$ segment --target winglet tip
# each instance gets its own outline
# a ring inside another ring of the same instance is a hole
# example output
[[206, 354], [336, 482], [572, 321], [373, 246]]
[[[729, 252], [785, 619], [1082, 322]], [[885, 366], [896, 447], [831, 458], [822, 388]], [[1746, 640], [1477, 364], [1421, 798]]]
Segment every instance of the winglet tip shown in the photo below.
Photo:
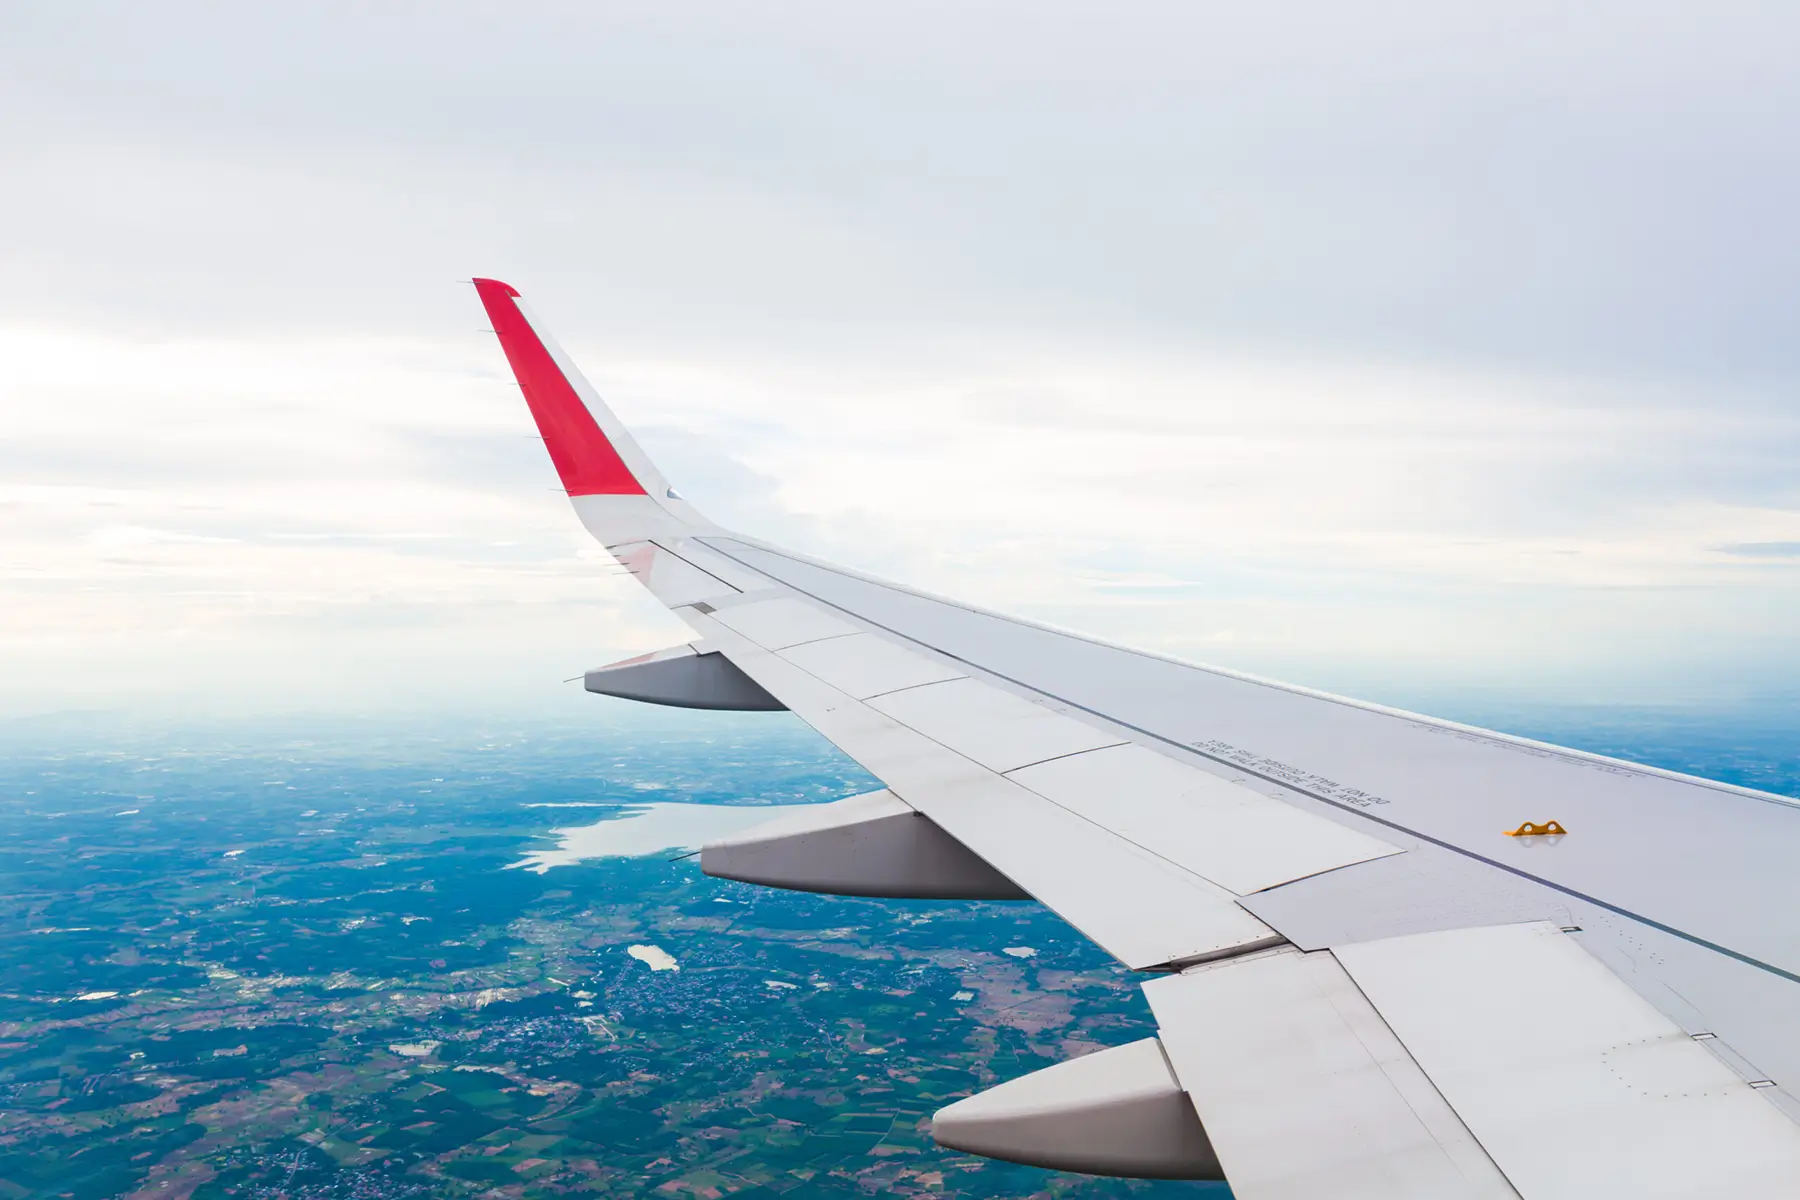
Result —
[[522, 294], [510, 285], [500, 280], [482, 277], [475, 277], [471, 282], [484, 297], [492, 291], [513, 298], [517, 298]]
[[648, 494], [590, 408], [573, 381], [517, 303], [518, 291], [502, 281], [480, 277], [472, 279], [566, 492], [571, 496]]

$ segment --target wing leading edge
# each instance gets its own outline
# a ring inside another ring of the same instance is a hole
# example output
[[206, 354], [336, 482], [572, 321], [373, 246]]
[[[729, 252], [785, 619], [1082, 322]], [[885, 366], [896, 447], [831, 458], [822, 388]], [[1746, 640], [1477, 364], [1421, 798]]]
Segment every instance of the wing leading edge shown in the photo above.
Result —
[[[1005, 1084], [939, 1113], [939, 1140], [974, 1152], [1096, 1173], [1227, 1179], [1243, 1200], [1312, 1196], [1788, 1196], [1800, 1194], [1800, 1105], [1784, 1084], [1800, 1078], [1800, 1042], [1790, 1018], [1800, 997], [1800, 813], [1786, 800], [1116, 647], [954, 603], [808, 559], [715, 526], [681, 500], [507, 284], [474, 281], [578, 517], [618, 560], [696, 632], [689, 645], [588, 674], [589, 689], [672, 705], [790, 709], [881, 779], [887, 789], [706, 848], [703, 869], [770, 885], [877, 895], [1032, 896], [1127, 965], [1143, 971], [1159, 1037]], [[1503, 830], [1552, 816], [1575, 832], [1560, 838], [1505, 838]]]

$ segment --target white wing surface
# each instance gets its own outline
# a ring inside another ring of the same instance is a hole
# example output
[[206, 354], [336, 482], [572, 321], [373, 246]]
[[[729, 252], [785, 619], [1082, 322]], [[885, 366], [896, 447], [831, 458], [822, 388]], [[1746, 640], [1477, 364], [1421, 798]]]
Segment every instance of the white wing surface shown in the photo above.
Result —
[[695, 631], [691, 644], [588, 673], [589, 690], [693, 708], [788, 708], [882, 780], [886, 789], [705, 848], [704, 870], [766, 884], [859, 894], [1036, 898], [1147, 981], [1158, 1037], [1014, 1080], [939, 1112], [938, 1140], [977, 1153], [1095, 1173], [1229, 1179], [1238, 1197], [1794, 1197], [1800, 1186], [1800, 810], [1788, 799], [1493, 733], [1119, 647], [922, 594], [721, 530], [680, 500], [506, 284], [474, 281], [579, 518], [618, 560]]

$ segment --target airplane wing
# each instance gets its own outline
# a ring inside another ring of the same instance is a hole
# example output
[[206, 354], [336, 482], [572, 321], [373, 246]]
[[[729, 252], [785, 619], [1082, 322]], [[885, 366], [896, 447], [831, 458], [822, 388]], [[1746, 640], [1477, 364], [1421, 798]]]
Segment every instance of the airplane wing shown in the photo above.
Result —
[[1227, 1179], [1240, 1200], [1341, 1197], [1800, 1197], [1800, 811], [1791, 800], [1124, 648], [928, 595], [720, 529], [680, 499], [508, 285], [480, 278], [474, 282], [580, 521], [696, 634], [691, 643], [588, 673], [589, 691], [696, 708], [791, 710], [883, 781], [883, 791], [813, 808], [705, 848], [706, 872], [776, 886], [856, 895], [1035, 898], [1145, 979], [1157, 1036], [1041, 1070], [946, 1107], [934, 1121], [940, 1143], [979, 1154], [1104, 1175]]

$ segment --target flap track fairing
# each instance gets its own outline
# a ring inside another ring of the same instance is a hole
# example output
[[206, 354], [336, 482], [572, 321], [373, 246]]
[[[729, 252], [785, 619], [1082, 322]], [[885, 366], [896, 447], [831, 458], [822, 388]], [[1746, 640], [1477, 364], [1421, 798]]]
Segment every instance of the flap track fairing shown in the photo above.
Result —
[[719, 652], [702, 652], [692, 645], [685, 645], [619, 662], [584, 673], [584, 686], [590, 692], [664, 706], [727, 711], [785, 711], [787, 707]]
[[701, 869], [709, 875], [778, 888], [839, 895], [921, 899], [1029, 899], [1025, 892], [929, 819], [886, 789], [810, 807], [703, 847]]
[[1078, 1173], [1139, 1178], [1222, 1180], [1224, 1172], [1188, 1096], [1177, 1082], [1156, 1036], [1063, 1062], [998, 1085], [939, 1110], [933, 1118], [933, 1138], [944, 1147], [992, 1158]]

